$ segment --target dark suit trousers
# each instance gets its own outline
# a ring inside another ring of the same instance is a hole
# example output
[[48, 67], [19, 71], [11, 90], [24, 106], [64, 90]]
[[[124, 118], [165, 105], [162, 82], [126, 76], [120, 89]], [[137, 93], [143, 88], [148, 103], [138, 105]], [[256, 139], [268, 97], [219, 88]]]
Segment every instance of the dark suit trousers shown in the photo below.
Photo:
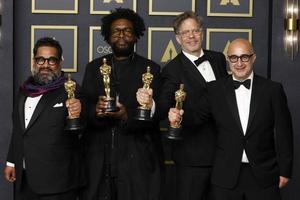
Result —
[[264, 188], [258, 184], [252, 172], [251, 168], [249, 164], [242, 164], [237, 185], [232, 189], [228, 189], [224, 188], [214, 185], [211, 186], [210, 195], [210, 199], [213, 200], [281, 200], [279, 186], [279, 182], [273, 185]]
[[186, 166], [176, 165], [176, 200], [205, 200], [207, 195], [210, 184], [210, 181], [211, 167], [190, 166]]
[[16, 191], [14, 192], [15, 198], [13, 199], [18, 200], [76, 200], [77, 196], [77, 191], [73, 190], [67, 192], [56, 194], [48, 194], [43, 195], [37, 194], [34, 192], [33, 192], [28, 183], [26, 175], [25, 170], [23, 172], [21, 188], [19, 191]]

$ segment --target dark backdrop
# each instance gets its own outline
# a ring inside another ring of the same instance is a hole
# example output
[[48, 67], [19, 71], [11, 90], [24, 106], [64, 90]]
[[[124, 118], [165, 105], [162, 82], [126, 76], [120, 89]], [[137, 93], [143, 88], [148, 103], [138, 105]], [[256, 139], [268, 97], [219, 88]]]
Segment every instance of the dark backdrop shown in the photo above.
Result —
[[[31, 1], [10, 1], [6, 0], [3, 6], [2, 26], [1, 26], [3, 37], [0, 43], [0, 63], [1, 68], [0, 79], [0, 103], [1, 107], [0, 118], [1, 129], [0, 130], [0, 169], [2, 173], [4, 167], [11, 128], [11, 114], [13, 103], [13, 95], [20, 85], [29, 74], [30, 70], [31, 44], [31, 38], [30, 31], [31, 25], [74, 25], [78, 26], [78, 72], [73, 74], [74, 78], [81, 82], [85, 66], [88, 61], [89, 44], [88, 40], [89, 36], [89, 26], [99, 26], [102, 15], [90, 15], [89, 10], [89, 1], [79, 1], [79, 13], [75, 15], [55, 14], [31, 14]], [[206, 0], [196, 0], [196, 10], [204, 19], [206, 28], [250, 28], [253, 32], [253, 36], [252, 41], [258, 57], [255, 66], [255, 72], [261, 75], [283, 83], [287, 94], [294, 124], [295, 153], [294, 172], [294, 176], [288, 187], [283, 190], [284, 200], [296, 200], [300, 195], [299, 189], [300, 185], [299, 163], [300, 159], [299, 153], [300, 149], [296, 144], [300, 142], [299, 133], [300, 125], [298, 125], [300, 108], [298, 104], [300, 100], [299, 81], [299, 55], [294, 62], [290, 62], [283, 49], [283, 1], [254, 0], [253, 17], [249, 18], [235, 17], [206, 17]], [[137, 11], [145, 20], [147, 27], [169, 27], [175, 16], [148, 16], [148, 1], [142, 0], [138, 0], [137, 5]], [[172, 190], [174, 182], [173, 169], [174, 171], [174, 165], [167, 164], [167, 194], [165, 199], [173, 199]], [[13, 188], [0, 177], [0, 200], [12, 200], [11, 190]], [[137, 52], [142, 55], [147, 56], [147, 30], [145, 36], [137, 43]], [[170, 148], [168, 143], [164, 141], [165, 149], [167, 153], [167, 159], [169, 159]]]

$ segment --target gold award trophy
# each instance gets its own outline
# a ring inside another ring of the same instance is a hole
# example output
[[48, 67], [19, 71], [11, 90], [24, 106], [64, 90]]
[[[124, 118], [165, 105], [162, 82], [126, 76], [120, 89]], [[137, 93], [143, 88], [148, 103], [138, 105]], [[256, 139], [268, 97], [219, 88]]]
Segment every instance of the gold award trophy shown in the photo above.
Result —
[[[107, 62], [106, 58], [103, 58], [103, 65], [100, 66], [100, 72], [103, 78], [104, 89], [105, 93], [105, 101], [107, 101], [107, 107], [102, 111], [105, 112], [115, 112], [119, 110], [120, 109], [116, 106], [116, 102], [114, 98], [112, 97], [111, 96], [110, 91], [111, 93], [110, 82], [111, 66], [108, 65]], [[100, 98], [99, 96], [99, 102], [100, 100], [101, 96]]]
[[[82, 129], [80, 122], [79, 114], [78, 116], [71, 115], [69, 111], [69, 115], [67, 117], [65, 126], [65, 130], [71, 131], [78, 130]], [[68, 79], [64, 84], [64, 86], [68, 96], [68, 99], [73, 99], [75, 98], [76, 82], [74, 82], [71, 78], [71, 74], [68, 74]]]
[[[151, 119], [151, 108], [146, 104], [140, 104], [140, 105], [137, 109], [137, 113], [135, 119], [139, 120], [143, 120], [150, 121]], [[150, 73], [151, 69], [148, 65], [147, 70], [147, 72], [142, 75], [142, 80], [144, 85], [143, 86], [144, 89], [150, 89], [150, 85], [153, 79], [153, 75]]]
[[[170, 139], [174, 140], [178, 140], [182, 139], [181, 134], [180, 136], [181, 128], [181, 121], [171, 125], [170, 126], [168, 132], [166, 135], [167, 138]], [[175, 108], [179, 110], [181, 110], [183, 106], [183, 103], [186, 97], [186, 92], [182, 89], [184, 89], [184, 84], [180, 84], [180, 88], [175, 93], [175, 99], [176, 103]]]

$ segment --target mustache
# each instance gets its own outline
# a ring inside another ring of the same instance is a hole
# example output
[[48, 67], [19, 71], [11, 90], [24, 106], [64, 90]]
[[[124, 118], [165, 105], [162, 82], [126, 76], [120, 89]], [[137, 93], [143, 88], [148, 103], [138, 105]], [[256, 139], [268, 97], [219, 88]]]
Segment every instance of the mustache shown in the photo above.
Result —
[[[45, 85], [50, 83], [57, 79], [57, 78], [61, 76], [61, 72], [60, 70], [56, 71], [48, 67], [41, 67], [38, 69], [33, 69], [32, 71], [32, 75], [36, 83], [38, 83], [40, 85]], [[41, 70], [45, 70], [46, 69], [48, 70], [48, 74], [43, 74], [42, 75]]]

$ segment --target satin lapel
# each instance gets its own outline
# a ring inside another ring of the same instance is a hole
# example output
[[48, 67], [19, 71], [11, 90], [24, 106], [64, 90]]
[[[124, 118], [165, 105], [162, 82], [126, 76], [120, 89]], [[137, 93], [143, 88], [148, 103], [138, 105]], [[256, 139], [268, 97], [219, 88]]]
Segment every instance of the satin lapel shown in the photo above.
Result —
[[248, 122], [247, 126], [246, 135], [247, 137], [248, 135], [248, 131], [249, 127], [250, 127], [255, 115], [258, 103], [259, 103], [259, 99], [260, 93], [262, 90], [263, 86], [262, 79], [261, 79], [255, 75], [254, 74], [253, 80], [251, 96], [250, 107]]
[[206, 55], [211, 66], [213, 71], [216, 78], [216, 79], [220, 78], [220, 73], [218, 68], [216, 67], [218, 66], [216, 62], [216, 58], [211, 57], [211, 54], [207, 51], [204, 50], [204, 52]]
[[38, 118], [43, 110], [48, 106], [52, 106], [51, 103], [53, 100], [57, 98], [59, 93], [63, 88], [61, 88], [54, 91], [49, 92], [43, 95], [37, 105], [31, 118], [26, 130], [28, 130], [34, 123]]
[[238, 109], [235, 92], [233, 85], [232, 76], [228, 76], [228, 77], [225, 81], [225, 86], [224, 84], [225, 90], [226, 98], [231, 111], [235, 121], [240, 130], [240, 134], [241, 132], [242, 136], [244, 136], [242, 126], [240, 121]]
[[196, 66], [192, 63], [191, 62], [182, 52], [180, 56], [180, 60], [182, 63], [182, 65], [184, 73], [183, 76], [189, 77], [189, 81], [191, 81], [191, 83], [202, 84], [206, 84], [206, 82], [202, 75], [201, 74], [198, 70]]
[[25, 130], [25, 123], [24, 108], [26, 97], [25, 95], [21, 93], [19, 97], [18, 105], [19, 117], [20, 123], [23, 130], [24, 132]]

